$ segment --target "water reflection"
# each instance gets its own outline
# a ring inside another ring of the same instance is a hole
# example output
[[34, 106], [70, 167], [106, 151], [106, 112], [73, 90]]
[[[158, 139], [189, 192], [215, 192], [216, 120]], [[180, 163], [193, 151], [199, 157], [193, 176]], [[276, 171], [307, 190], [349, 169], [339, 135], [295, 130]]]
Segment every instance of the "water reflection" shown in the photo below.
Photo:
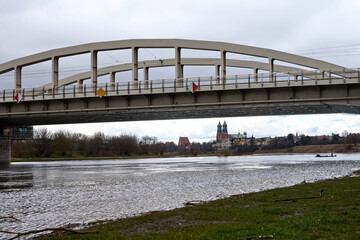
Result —
[[0, 170], [0, 190], [5, 189], [14, 189], [29, 188], [33, 187], [34, 179], [33, 171], [28, 166], [26, 169], [20, 168], [15, 165], [14, 165], [9, 168]]
[[[103, 219], [112, 219], [135, 215], [148, 211], [170, 209], [181, 207], [183, 203], [193, 199], [208, 200], [231, 195], [297, 184], [304, 180], [311, 181], [344, 176], [360, 168], [360, 154], [344, 154], [335, 159], [319, 159], [312, 155], [261, 155], [230, 157], [212, 157], [126, 160], [74, 161], [35, 163], [13, 163], [10, 169], [0, 171], [0, 198], [2, 202], [0, 209], [0, 216], [7, 216], [12, 215], [21, 222], [2, 222], [2, 230], [19, 232], [48, 227], [57, 227], [70, 223], [81, 223]], [[6, 235], [0, 235], [0, 239], [6, 239]]]

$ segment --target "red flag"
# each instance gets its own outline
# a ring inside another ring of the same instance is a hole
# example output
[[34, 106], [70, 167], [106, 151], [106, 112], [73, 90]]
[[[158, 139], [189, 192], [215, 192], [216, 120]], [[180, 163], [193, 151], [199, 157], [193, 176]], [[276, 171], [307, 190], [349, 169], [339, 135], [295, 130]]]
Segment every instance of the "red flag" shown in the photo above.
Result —
[[189, 86], [188, 87], [188, 88], [193, 94], [198, 88], [198, 87], [194, 82], [190, 82]]
[[15, 100], [19, 103], [22, 99], [23, 98], [21, 94], [19, 93], [17, 94], [16, 94], [14, 98], [15, 98]]

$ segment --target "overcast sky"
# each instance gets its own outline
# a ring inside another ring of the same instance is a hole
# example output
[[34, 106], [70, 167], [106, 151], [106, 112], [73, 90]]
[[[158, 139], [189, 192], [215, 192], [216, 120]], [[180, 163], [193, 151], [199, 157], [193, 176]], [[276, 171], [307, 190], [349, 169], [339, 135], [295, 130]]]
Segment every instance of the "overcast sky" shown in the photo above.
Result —
[[[274, 49], [320, 59], [351, 68], [360, 67], [360, 1], [352, 0], [290, 0], [254, 0], [250, 1], [240, 0], [186, 0], [182, 1], [156, 0], [104, 0], [100, 1], [90, 0], [15, 0], [0, 0], [0, 64], [16, 58], [52, 49], [92, 42], [140, 38], [176, 38], [221, 41]], [[331, 115], [277, 116], [158, 121], [81, 124], [46, 126], [52, 130], [63, 129], [90, 134], [99, 131], [109, 134], [127, 133], [136, 134], [139, 138], [144, 135], [156, 136], [161, 140], [177, 140], [179, 136], [188, 136], [191, 141], [201, 141], [215, 138], [216, 126], [219, 121], [227, 121], [229, 132], [234, 133], [246, 131], [250, 135], [257, 137], [283, 135], [296, 132], [314, 135], [340, 133], [344, 130], [351, 132], [360, 132], [360, 118], [356, 115], [333, 114]], [[144, 58], [156, 58], [167, 57], [167, 52], [143, 52]], [[13, 84], [8, 76], [0, 76], [0, 89], [12, 87]], [[103, 62], [121, 62], [123, 58], [115, 54], [103, 56]], [[28, 84], [37, 84], [32, 79]], [[153, 76], [159, 73], [154, 72]]]

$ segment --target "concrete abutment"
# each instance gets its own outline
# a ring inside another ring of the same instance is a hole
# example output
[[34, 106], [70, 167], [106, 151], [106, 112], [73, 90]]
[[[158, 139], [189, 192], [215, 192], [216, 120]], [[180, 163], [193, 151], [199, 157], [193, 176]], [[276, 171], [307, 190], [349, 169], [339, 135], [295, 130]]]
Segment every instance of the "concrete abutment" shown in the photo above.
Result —
[[10, 139], [5, 137], [5, 131], [4, 129], [0, 129], [0, 168], [6, 168], [10, 167], [11, 159], [11, 141]]
[[11, 158], [11, 141], [8, 139], [0, 139], [0, 168], [5, 168], [10, 166]]

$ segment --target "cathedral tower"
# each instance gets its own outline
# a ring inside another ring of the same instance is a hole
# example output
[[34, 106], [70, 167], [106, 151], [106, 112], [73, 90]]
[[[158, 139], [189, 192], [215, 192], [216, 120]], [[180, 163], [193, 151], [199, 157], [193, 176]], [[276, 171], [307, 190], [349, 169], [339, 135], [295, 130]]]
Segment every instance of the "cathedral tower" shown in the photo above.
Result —
[[220, 121], [217, 126], [217, 133], [222, 133], [222, 127]]
[[225, 133], [228, 133], [227, 126], [226, 122], [224, 121], [223, 127], [223, 131], [221, 132]]

